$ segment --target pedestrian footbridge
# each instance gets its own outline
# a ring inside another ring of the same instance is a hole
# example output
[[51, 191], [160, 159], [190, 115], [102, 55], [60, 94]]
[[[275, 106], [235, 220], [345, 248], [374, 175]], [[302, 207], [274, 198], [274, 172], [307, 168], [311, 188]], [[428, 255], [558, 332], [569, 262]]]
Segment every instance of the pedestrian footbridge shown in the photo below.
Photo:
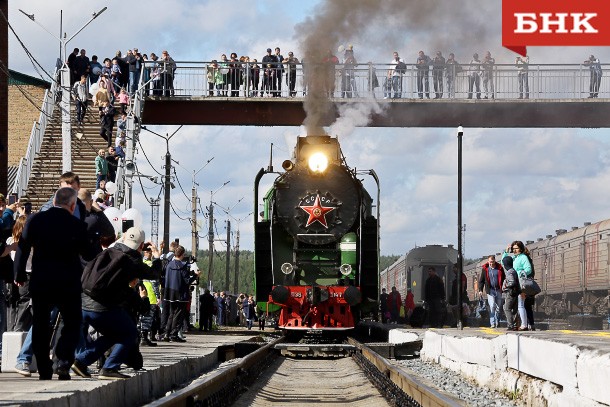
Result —
[[[319, 125], [326, 126], [334, 122], [342, 110], [351, 106], [363, 112], [372, 112], [366, 126], [375, 127], [454, 127], [460, 124], [469, 127], [589, 128], [610, 127], [610, 82], [602, 80], [598, 89], [591, 89], [590, 69], [583, 64], [565, 65], [546, 64], [530, 65], [526, 77], [520, 76], [515, 66], [496, 64], [488, 74], [480, 70], [474, 80], [467, 64], [458, 72], [443, 71], [442, 75], [434, 74], [432, 67], [423, 74], [413, 65], [409, 65], [391, 90], [386, 86], [391, 67], [387, 64], [365, 63], [347, 71], [340, 65], [319, 67], [296, 64], [293, 78], [277, 69], [270, 69], [267, 77], [261, 67], [251, 63], [235, 64], [230, 68], [203, 62], [178, 62], [174, 77], [169, 77], [162, 65], [145, 65], [140, 95], [142, 101], [141, 120], [143, 124], [172, 125], [176, 124], [209, 125], [300, 126], [305, 121], [307, 104], [316, 103], [320, 95], [312, 95], [312, 86], [308, 86], [303, 68], [321, 71], [324, 76], [323, 94], [324, 106]], [[220, 70], [221, 84], [208, 82], [216, 70]], [[453, 76], [453, 91], [450, 95], [447, 90], [447, 76]], [[149, 76], [155, 69], [161, 73], [156, 79]], [[294, 91], [289, 88], [290, 82], [294, 82]], [[477, 93], [477, 81], [481, 89]], [[278, 90], [278, 79], [282, 85]]]

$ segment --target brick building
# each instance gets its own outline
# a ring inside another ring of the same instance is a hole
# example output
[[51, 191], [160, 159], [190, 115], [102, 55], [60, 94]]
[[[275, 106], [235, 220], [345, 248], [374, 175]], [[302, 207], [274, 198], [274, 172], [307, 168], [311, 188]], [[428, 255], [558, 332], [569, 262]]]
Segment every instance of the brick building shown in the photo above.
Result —
[[11, 70], [9, 70], [10, 75], [8, 85], [8, 189], [9, 191], [13, 184], [17, 166], [21, 158], [25, 155], [34, 123], [38, 121], [45, 91], [51, 87], [50, 82]]

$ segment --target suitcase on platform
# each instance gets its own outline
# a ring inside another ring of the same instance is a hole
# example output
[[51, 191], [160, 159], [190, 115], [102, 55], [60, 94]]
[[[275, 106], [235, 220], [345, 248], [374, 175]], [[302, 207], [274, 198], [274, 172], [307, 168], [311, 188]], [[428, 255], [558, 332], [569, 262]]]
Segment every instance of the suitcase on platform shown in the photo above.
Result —
[[[5, 332], [2, 336], [2, 361], [1, 368], [2, 372], [15, 372], [16, 359], [21, 350], [24, 341], [27, 335], [27, 332]], [[36, 372], [36, 362], [34, 358], [30, 366], [30, 372]]]

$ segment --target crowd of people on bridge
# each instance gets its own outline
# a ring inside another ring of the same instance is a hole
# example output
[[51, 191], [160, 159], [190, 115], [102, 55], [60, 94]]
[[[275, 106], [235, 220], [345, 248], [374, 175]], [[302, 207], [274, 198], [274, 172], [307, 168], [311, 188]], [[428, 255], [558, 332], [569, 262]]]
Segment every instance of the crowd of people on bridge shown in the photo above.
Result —
[[[341, 59], [329, 49], [316, 61], [300, 59], [291, 50], [285, 56], [279, 47], [267, 48], [266, 53], [260, 59], [240, 56], [235, 52], [221, 54], [220, 59], [214, 59], [205, 67], [206, 92], [208, 96], [229, 97], [279, 97], [285, 95], [292, 97], [297, 96], [297, 77], [303, 78], [300, 91], [304, 96], [312, 87], [305, 74], [308, 68], [316, 79], [316, 88], [331, 97], [336, 96], [336, 84], [339, 80], [339, 96], [344, 98], [359, 97], [358, 68], [367, 67], [366, 89], [359, 90], [375, 95], [375, 88], [382, 87], [384, 99], [397, 99], [404, 96], [403, 78], [408, 68], [407, 63], [394, 51], [381, 82], [372, 63], [358, 63], [352, 45], [338, 47]], [[136, 47], [123, 55], [119, 50], [112, 59], [106, 57], [101, 64], [95, 55], [89, 60], [84, 49], [75, 48], [67, 61], [71, 71], [75, 95], [83, 91], [77, 82], [84, 76], [100, 95], [94, 97], [94, 102], [99, 108], [102, 117], [104, 109], [116, 99], [121, 99], [122, 112], [128, 111], [130, 101], [142, 83], [145, 95], [162, 96], [173, 96], [177, 64], [165, 49], [159, 58], [155, 53], [141, 54]], [[495, 99], [497, 94], [495, 76], [498, 72], [495, 59], [488, 50], [481, 59], [475, 52], [468, 63], [459, 63], [454, 54], [449, 52], [447, 59], [439, 49], [432, 57], [420, 50], [412, 63], [416, 76], [416, 94], [419, 99], [455, 98], [457, 75], [463, 75], [467, 81], [467, 99]], [[519, 99], [529, 99], [529, 57], [517, 56], [514, 61]], [[603, 72], [599, 59], [592, 55], [583, 62], [590, 72], [589, 99], [598, 97]], [[112, 129], [107, 127], [99, 132], [109, 142]], [[78, 112], [87, 102], [75, 96]], [[83, 116], [77, 114], [80, 123]]]
[[[130, 377], [121, 371], [125, 366], [138, 370], [144, 365], [140, 346], [157, 346], [158, 341], [181, 343], [186, 341], [185, 333], [194, 328], [189, 319], [192, 296], [200, 272], [195, 262], [177, 242], [170, 242], [167, 252], [163, 255], [164, 243], [157, 247], [146, 239], [142, 229], [124, 221], [121, 229], [117, 230], [105, 200], [80, 185], [80, 177], [71, 171], [59, 177], [59, 189], [36, 213], [26, 197], [7, 203], [4, 196], [0, 195], [0, 336], [5, 331], [27, 333], [16, 360], [15, 371], [24, 376], [31, 376], [32, 361], [35, 355], [39, 379], [50, 380], [55, 373], [60, 380], [71, 379], [70, 372], [85, 378], [91, 377], [91, 366], [97, 361], [100, 379], [122, 379]], [[207, 290], [196, 299], [200, 301], [200, 330], [211, 331], [213, 327], [242, 322], [250, 330], [257, 317], [254, 298], [244, 294], [231, 298], [223, 292], [212, 294]], [[231, 320], [229, 310], [235, 306], [239, 316], [238, 321]], [[50, 351], [54, 354], [55, 364], [49, 357]], [[97, 187], [104, 188], [102, 179]]]
[[[330, 97], [334, 97], [337, 77], [340, 83], [340, 97], [345, 98], [358, 97], [358, 89], [356, 69], [359, 65], [354, 55], [353, 45], [338, 48], [343, 54], [341, 61], [329, 48], [319, 62], [310, 65], [303, 59], [299, 60], [292, 51], [284, 58], [279, 47], [267, 49], [267, 54], [259, 61], [248, 56], [238, 57], [237, 53], [222, 54], [219, 60], [214, 59], [206, 66], [207, 89], [208, 96], [281, 97], [283, 82], [288, 88], [287, 94], [290, 98], [296, 96], [297, 71], [301, 70], [303, 96], [310, 87], [304, 72], [309, 69], [315, 74], [317, 83], [321, 83], [323, 91]], [[444, 97], [455, 98], [457, 76], [463, 72], [468, 82], [467, 99], [496, 99], [495, 78], [497, 71], [496, 62], [490, 51], [486, 51], [482, 60], [476, 52], [468, 63], [460, 64], [451, 52], [446, 59], [440, 51], [436, 51], [434, 57], [430, 57], [420, 50], [414, 62], [416, 73], [416, 92], [419, 99], [429, 98], [440, 99]], [[382, 83], [384, 99], [397, 99], [403, 97], [403, 77], [407, 71], [407, 65], [395, 50]], [[529, 99], [529, 57], [516, 56], [514, 63], [518, 86], [518, 99]], [[582, 63], [590, 69], [590, 77], [589, 98], [598, 97], [602, 74], [602, 68], [599, 59], [592, 55]], [[375, 69], [370, 62], [359, 66], [370, 66], [367, 79], [368, 91], [374, 93], [374, 89], [381, 85]], [[431, 92], [431, 80], [433, 88]]]

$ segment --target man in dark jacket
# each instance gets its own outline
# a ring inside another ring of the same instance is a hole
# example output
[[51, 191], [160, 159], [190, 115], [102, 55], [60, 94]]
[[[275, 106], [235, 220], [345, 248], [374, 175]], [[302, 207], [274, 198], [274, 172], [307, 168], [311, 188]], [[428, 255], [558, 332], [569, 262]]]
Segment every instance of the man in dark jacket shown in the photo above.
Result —
[[183, 324], [183, 321], [186, 316], [187, 309], [187, 305], [189, 301], [189, 285], [195, 281], [200, 272], [191, 273], [189, 265], [183, 261], [185, 253], [184, 247], [179, 245], [175, 250], [173, 259], [167, 264], [165, 278], [164, 295], [164, 299], [169, 306], [170, 312], [168, 319], [166, 330], [166, 335], [163, 340], [167, 342], [171, 341], [176, 342], [185, 342], [185, 340], [179, 337], [178, 333]]
[[452, 283], [451, 294], [449, 300], [449, 304], [451, 305], [451, 309], [455, 319], [456, 323], [460, 315], [460, 306], [462, 310], [461, 314], [461, 318], [462, 326], [466, 326], [467, 319], [469, 312], [468, 303], [469, 305], [469, 300], [467, 290], [467, 278], [464, 272], [461, 273], [461, 297], [460, 299], [461, 303], [459, 308], [458, 305], [458, 263], [454, 264], [452, 269], [454, 276]]
[[382, 323], [386, 323], [388, 319], [388, 295], [386, 291], [386, 288], [382, 288], [382, 292], [380, 295], [380, 310]]
[[41, 380], [50, 380], [53, 374], [52, 363], [49, 357], [50, 332], [49, 325], [51, 310], [56, 306], [60, 311], [64, 325], [56, 347], [56, 355], [59, 361], [55, 370], [61, 381], [70, 379], [69, 370], [74, 358], [74, 353], [79, 337], [81, 322], [81, 289], [80, 280], [82, 269], [80, 256], [87, 260], [93, 257], [88, 241], [85, 223], [73, 216], [77, 203], [77, 192], [71, 186], [58, 189], [54, 199], [54, 206], [46, 211], [35, 214], [27, 223], [18, 244], [16, 253], [14, 270], [16, 284], [23, 284], [26, 280], [26, 263], [33, 248], [30, 288], [32, 301], [33, 319], [32, 341]]
[[479, 296], [482, 297], [483, 293], [482, 291], [484, 286], [487, 294], [487, 298], [489, 306], [490, 327], [495, 328], [499, 327], [500, 313], [502, 309], [502, 288], [505, 277], [504, 271], [501, 265], [495, 261], [495, 256], [491, 254], [488, 258], [488, 262], [482, 266], [478, 284], [479, 290]]
[[87, 367], [98, 359], [113, 345], [112, 351], [106, 360], [99, 374], [99, 379], [122, 379], [130, 377], [119, 372], [120, 365], [128, 361], [133, 352], [137, 349], [138, 334], [135, 321], [129, 313], [130, 310], [149, 312], [149, 303], [146, 290], [141, 287], [138, 295], [132, 288], [136, 283], [138, 278], [158, 278], [161, 270], [158, 248], [151, 246], [154, 259], [150, 267], [142, 261], [141, 253], [145, 238], [144, 231], [133, 226], [124, 233], [122, 239], [113, 246], [97, 255], [87, 266], [82, 276], [82, 309], [83, 321], [91, 326], [102, 335], [92, 342], [87, 344], [86, 348], [77, 354], [71, 370], [83, 377], [90, 377]]
[[428, 306], [430, 326], [433, 327], [442, 327], [442, 316], [443, 308], [442, 304], [445, 299], [445, 291], [444, 284], [441, 278], [438, 276], [434, 267], [428, 267], [428, 277], [425, 283], [425, 300]]
[[85, 223], [87, 224], [87, 230], [89, 241], [95, 252], [95, 255], [99, 254], [108, 243], [109, 242], [114, 242], [115, 238], [115, 231], [113, 226], [109, 219], [97, 205], [97, 202], [94, 207], [92, 196], [89, 190], [84, 188], [78, 191], [78, 196], [81, 201], [85, 205], [86, 211]]
[[205, 288], [204, 294], [202, 294], [199, 299], [200, 303], [200, 325], [199, 330], [202, 331], [212, 331], [212, 322], [214, 311], [215, 300], [211, 293], [209, 289]]
[[387, 300], [387, 306], [390, 313], [390, 323], [396, 324], [398, 321], [401, 305], [402, 307], [402, 301], [401, 297], [400, 292], [398, 292], [395, 286], [393, 286]]

